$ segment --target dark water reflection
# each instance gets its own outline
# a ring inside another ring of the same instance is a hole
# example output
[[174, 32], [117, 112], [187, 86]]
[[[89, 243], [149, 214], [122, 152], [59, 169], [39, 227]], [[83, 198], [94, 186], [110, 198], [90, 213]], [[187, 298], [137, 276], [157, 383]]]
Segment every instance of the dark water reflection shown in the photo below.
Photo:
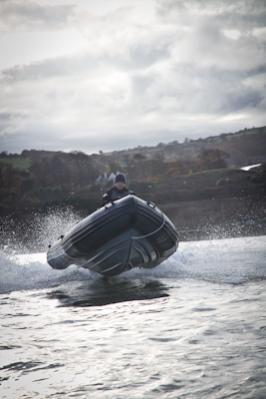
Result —
[[88, 281], [76, 283], [76, 285], [71, 284], [67, 284], [60, 286], [60, 289], [55, 289], [47, 294], [48, 298], [53, 299], [58, 299], [60, 303], [60, 306], [66, 306], [85, 307], [106, 305], [120, 302], [146, 300], [170, 296], [167, 292], [170, 289], [158, 280], [133, 280], [135, 281], [116, 279], [101, 279], [91, 282]]

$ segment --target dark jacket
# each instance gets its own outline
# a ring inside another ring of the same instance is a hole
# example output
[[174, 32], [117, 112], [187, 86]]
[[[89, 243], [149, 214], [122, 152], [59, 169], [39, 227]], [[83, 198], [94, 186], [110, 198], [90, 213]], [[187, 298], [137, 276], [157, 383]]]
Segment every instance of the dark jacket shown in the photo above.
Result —
[[119, 199], [124, 197], [129, 194], [134, 194], [133, 192], [128, 190], [127, 188], [123, 188], [122, 190], [119, 190], [114, 186], [104, 194], [102, 198], [103, 204], [104, 205], [108, 203], [109, 202], [113, 202]]

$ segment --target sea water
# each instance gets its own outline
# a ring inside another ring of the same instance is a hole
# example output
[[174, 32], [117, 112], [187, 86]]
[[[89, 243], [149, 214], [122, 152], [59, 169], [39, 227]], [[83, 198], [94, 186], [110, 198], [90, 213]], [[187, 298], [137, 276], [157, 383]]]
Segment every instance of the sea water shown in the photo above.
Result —
[[181, 243], [177, 253], [157, 268], [150, 270], [136, 269], [106, 281], [89, 271], [72, 266], [63, 271], [54, 271], [46, 262], [46, 253], [23, 254], [0, 252], [0, 315], [1, 319], [0, 342], [0, 399], [51, 398], [116, 398], [188, 398], [217, 398], [266, 399], [266, 236]]

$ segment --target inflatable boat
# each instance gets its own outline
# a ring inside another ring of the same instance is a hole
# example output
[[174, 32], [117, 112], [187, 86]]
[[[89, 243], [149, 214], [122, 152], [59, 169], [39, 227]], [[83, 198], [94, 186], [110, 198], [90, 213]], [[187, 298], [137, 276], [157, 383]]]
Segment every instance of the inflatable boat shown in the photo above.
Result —
[[136, 267], [151, 268], [157, 266], [176, 251], [178, 244], [178, 235], [174, 225], [168, 218], [154, 203], [145, 201], [134, 195], [127, 195], [126, 197], [106, 205], [79, 222], [68, 232], [52, 245], [50, 245], [47, 254], [47, 260], [50, 266], [56, 269], [64, 269], [72, 264], [79, 265], [105, 276], [113, 276]]

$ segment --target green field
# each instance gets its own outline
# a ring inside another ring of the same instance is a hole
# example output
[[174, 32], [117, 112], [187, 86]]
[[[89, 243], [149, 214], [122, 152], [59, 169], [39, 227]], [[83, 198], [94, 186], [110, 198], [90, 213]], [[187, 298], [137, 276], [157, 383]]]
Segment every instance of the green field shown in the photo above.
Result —
[[32, 162], [31, 162], [30, 158], [21, 157], [13, 156], [15, 157], [10, 156], [8, 157], [0, 157], [0, 163], [8, 164], [12, 166], [15, 170], [16, 169], [23, 171], [28, 171], [30, 167]]

